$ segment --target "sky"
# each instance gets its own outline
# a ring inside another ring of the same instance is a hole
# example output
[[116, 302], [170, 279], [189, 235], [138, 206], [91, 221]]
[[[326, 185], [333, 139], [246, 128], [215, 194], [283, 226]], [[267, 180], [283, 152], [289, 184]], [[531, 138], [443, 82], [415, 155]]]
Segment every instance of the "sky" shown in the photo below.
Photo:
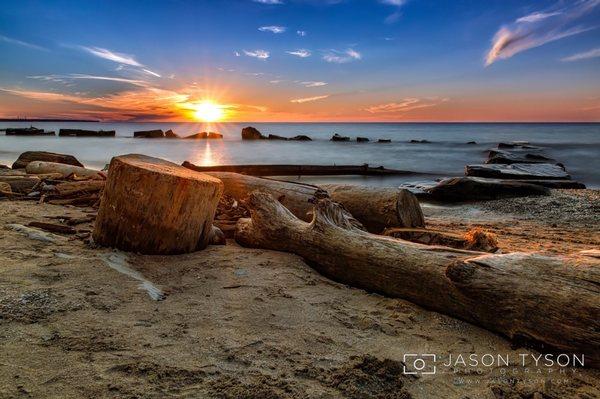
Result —
[[204, 116], [202, 109], [217, 107], [217, 117], [225, 121], [365, 121], [435, 121], [600, 121], [600, 0], [519, 1], [505, 0], [284, 0], [56, 1], [3, 0], [0, 15], [0, 117], [87, 118], [110, 121], [192, 121]]

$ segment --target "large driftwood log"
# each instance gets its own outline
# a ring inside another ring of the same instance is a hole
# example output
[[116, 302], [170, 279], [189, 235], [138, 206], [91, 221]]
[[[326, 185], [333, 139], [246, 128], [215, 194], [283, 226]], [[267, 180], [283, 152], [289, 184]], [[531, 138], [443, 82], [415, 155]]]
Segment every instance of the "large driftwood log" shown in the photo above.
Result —
[[142, 155], [131, 154], [116, 157], [111, 160], [108, 179], [104, 188], [93, 234], [94, 240], [99, 244], [147, 254], [170, 254], [185, 253], [205, 248], [209, 241], [215, 211], [224, 186], [218, 179], [202, 174], [196, 173], [167, 161]]
[[546, 350], [585, 355], [586, 365], [600, 366], [600, 260], [580, 255], [558, 256], [545, 256], [534, 253], [513, 253], [497, 255], [439, 247], [432, 247], [367, 233], [354, 227], [351, 216], [336, 204], [327, 199], [319, 200], [316, 204], [313, 221], [309, 223], [301, 221], [267, 194], [258, 192], [251, 195], [248, 202], [252, 219], [240, 219], [236, 231], [236, 241], [244, 246], [271, 249], [295, 253], [309, 261], [319, 272], [337, 281], [393, 297], [402, 298], [425, 307], [472, 323], [514, 339], [524, 339], [543, 345]]
[[12, 167], [13, 169], [24, 168], [32, 161], [39, 161], [59, 163], [83, 167], [84, 165], [79, 162], [74, 156], [70, 155], [49, 152], [43, 151], [27, 151], [19, 155], [17, 160], [13, 163]]
[[423, 227], [425, 223], [422, 211], [416, 196], [406, 189], [387, 187], [373, 187], [354, 185], [326, 184], [319, 186], [326, 190], [333, 201], [340, 203], [371, 232], [378, 233], [382, 231], [387, 227]]
[[60, 163], [37, 161], [33, 161], [26, 165], [26, 172], [29, 174], [37, 174], [60, 173], [64, 177], [71, 175], [92, 179], [101, 180], [105, 179], [104, 173], [100, 171], [77, 166], [69, 165]]

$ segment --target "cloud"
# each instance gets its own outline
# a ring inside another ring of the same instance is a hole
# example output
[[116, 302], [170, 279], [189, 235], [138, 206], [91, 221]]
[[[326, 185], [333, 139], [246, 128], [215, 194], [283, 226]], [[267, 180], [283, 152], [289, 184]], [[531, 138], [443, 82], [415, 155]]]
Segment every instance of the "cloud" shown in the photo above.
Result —
[[356, 60], [359, 60], [363, 57], [360, 53], [352, 49], [348, 49], [344, 51], [332, 50], [328, 51], [323, 57], [326, 62], [335, 63], [341, 64]]
[[311, 52], [309, 50], [303, 49], [297, 49], [299, 50], [290, 51], [286, 51], [286, 53], [302, 58], [305, 58], [311, 56]]
[[400, 11], [399, 10], [406, 2], [406, 0], [379, 0], [380, 3], [387, 5], [392, 6], [397, 8], [397, 10], [392, 13], [385, 18], [384, 21], [386, 24], [390, 24], [394, 23], [398, 21], [402, 15]]
[[306, 87], [319, 87], [327, 85], [327, 83], [326, 82], [318, 81], [306, 81], [304, 82], [300, 82], [300, 84]]
[[298, 30], [297, 29], [296, 34], [299, 36], [303, 37], [307, 35], [307, 32], [303, 30]]
[[264, 4], [282, 4], [284, 3], [280, 0], [251, 0], [254, 2]]
[[142, 70], [147, 73], [153, 76], [158, 77], [159, 77], [160, 79], [161, 75], [148, 69], [143, 68]]
[[568, 57], [562, 58], [561, 61], [566, 62], [571, 62], [575, 61], [588, 59], [600, 57], [600, 48], [596, 48], [586, 52], [578, 53]]
[[500, 59], [507, 59], [521, 52], [564, 38], [582, 33], [596, 28], [577, 25], [576, 23], [600, 3], [600, 0], [581, 0], [568, 7], [558, 10], [550, 10], [543, 12], [536, 12], [520, 18], [510, 25], [501, 27], [495, 35], [492, 41], [492, 45], [485, 58], [485, 66], [490, 65]]
[[250, 51], [244, 50], [244, 54], [250, 57], [252, 57], [264, 60], [268, 59], [270, 57], [270, 53], [267, 51], [259, 49], [252, 51]]
[[274, 25], [270, 26], [263, 26], [258, 28], [259, 31], [266, 32], [271, 32], [275, 34], [283, 33], [285, 32], [287, 28], [283, 26], [279, 26]]
[[274, 84], [278, 84], [283, 82], [285, 81], [280, 79], [276, 79], [274, 80], [270, 80], [269, 83]]
[[47, 49], [37, 45], [26, 42], [16, 39], [1, 35], [0, 36], [0, 41], [2, 41], [8, 43], [14, 44], [25, 47], [38, 50], [44, 51], [48, 51]]
[[368, 112], [373, 114], [386, 113], [403, 113], [417, 109], [432, 107], [440, 104], [449, 100], [445, 98], [443, 99], [435, 99], [423, 100], [416, 98], [405, 98], [398, 102], [394, 102], [383, 104], [375, 105], [364, 109]]
[[93, 47], [79, 46], [84, 50], [95, 56], [108, 60], [122, 64], [138, 67], [143, 67], [144, 65], [140, 64], [134, 57], [130, 55], [113, 52], [107, 49], [97, 47]]
[[142, 80], [138, 80], [116, 77], [100, 76], [96, 75], [78, 74], [70, 74], [66, 75], [48, 75], [28, 76], [28, 78], [47, 81], [60, 82], [65, 82], [69, 80], [94, 80], [111, 81], [131, 84], [137, 86], [145, 87], [149, 84]]
[[295, 103], [300, 103], [311, 102], [327, 98], [330, 96], [328, 95], [320, 95], [322, 96], [317, 96], [305, 98], [301, 98], [295, 99], [290, 100], [290, 102]]
[[395, 6], [399, 7], [405, 4], [406, 0], [381, 0], [379, 1], [383, 4]]

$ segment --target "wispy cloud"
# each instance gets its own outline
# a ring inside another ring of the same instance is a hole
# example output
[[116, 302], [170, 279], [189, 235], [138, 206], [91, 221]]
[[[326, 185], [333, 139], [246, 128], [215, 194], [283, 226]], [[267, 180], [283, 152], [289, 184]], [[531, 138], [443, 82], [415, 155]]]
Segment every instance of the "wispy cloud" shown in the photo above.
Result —
[[326, 82], [318, 81], [303, 81], [305, 82], [300, 82], [300, 84], [306, 87], [319, 87], [327, 85], [327, 83]]
[[148, 74], [153, 75], [151, 76], [159, 77], [160, 79], [161, 75], [155, 72], [148, 69], [143, 68], [142, 70]]
[[405, 98], [398, 102], [394, 102], [383, 104], [371, 106], [365, 109], [368, 112], [373, 114], [388, 113], [394, 113], [396, 114], [403, 113], [417, 109], [432, 107], [440, 104], [449, 100], [445, 98], [443, 99], [436, 99], [424, 100], [416, 98]]
[[17, 45], [33, 49], [44, 51], [48, 51], [47, 49], [37, 45], [26, 42], [16, 39], [1, 35], [0, 36], [0, 41]]
[[303, 98], [294, 99], [290, 100], [290, 102], [295, 103], [303, 103], [316, 101], [327, 98], [330, 96], [328, 95], [320, 95], [322, 96], [318, 96]]
[[297, 29], [296, 34], [299, 36], [303, 37], [307, 35], [307, 32], [303, 30], [298, 30]]
[[285, 32], [287, 28], [283, 26], [280, 26], [273, 25], [269, 26], [263, 26], [258, 28], [259, 31], [266, 32], [271, 32], [277, 34], [283, 33]]
[[122, 64], [138, 67], [143, 67], [143, 65], [136, 60], [133, 56], [125, 54], [114, 52], [110, 50], [98, 47], [93, 47], [79, 46], [84, 50], [95, 56], [108, 60]]
[[70, 74], [66, 75], [44, 75], [28, 76], [28, 78], [33, 79], [46, 81], [61, 82], [65, 82], [71, 80], [94, 80], [111, 81], [130, 84], [137, 86], [145, 87], [148, 86], [148, 83], [142, 80], [129, 79], [125, 78], [117, 77], [103, 76], [83, 74]]
[[268, 59], [270, 57], [270, 53], [269, 52], [265, 50], [258, 49], [256, 50], [250, 51], [244, 50], [244, 54], [247, 56], [256, 58], [264, 60]]
[[392, 6], [396, 8], [396, 10], [385, 18], [384, 22], [387, 24], [391, 24], [397, 22], [400, 18], [402, 14], [401, 15], [400, 9], [406, 2], [406, 0], [379, 0], [380, 3], [387, 5]]
[[492, 41], [492, 45], [485, 58], [485, 66], [490, 65], [500, 59], [507, 59], [518, 53], [564, 38], [582, 33], [596, 28], [585, 26], [577, 25], [579, 20], [600, 4], [600, 0], [582, 0], [561, 9], [558, 5], [547, 11], [535, 12], [520, 18], [510, 25], [501, 27], [495, 35]]
[[578, 53], [561, 59], [561, 61], [566, 62], [570, 62], [588, 59], [600, 57], [600, 48], [596, 48], [586, 52]]
[[283, 4], [283, 1], [279, 0], [251, 0], [254, 2], [264, 4]]
[[360, 53], [352, 49], [348, 49], [344, 51], [333, 50], [329, 50], [323, 57], [324, 60], [331, 63], [336, 63], [340, 64], [345, 63], [356, 60], [359, 60], [363, 57]]
[[286, 51], [286, 53], [302, 58], [310, 57], [311, 56], [311, 52], [309, 50], [303, 49], [296, 49], [298, 50], [290, 51]]

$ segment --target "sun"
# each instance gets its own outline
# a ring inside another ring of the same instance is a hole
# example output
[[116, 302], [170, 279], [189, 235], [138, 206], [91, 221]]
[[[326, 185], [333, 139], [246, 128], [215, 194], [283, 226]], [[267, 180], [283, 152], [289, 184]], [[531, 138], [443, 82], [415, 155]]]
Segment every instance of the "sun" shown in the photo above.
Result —
[[199, 120], [207, 122], [216, 122], [222, 120], [224, 116], [224, 110], [222, 106], [211, 101], [204, 101], [201, 103], [194, 105], [194, 117]]

